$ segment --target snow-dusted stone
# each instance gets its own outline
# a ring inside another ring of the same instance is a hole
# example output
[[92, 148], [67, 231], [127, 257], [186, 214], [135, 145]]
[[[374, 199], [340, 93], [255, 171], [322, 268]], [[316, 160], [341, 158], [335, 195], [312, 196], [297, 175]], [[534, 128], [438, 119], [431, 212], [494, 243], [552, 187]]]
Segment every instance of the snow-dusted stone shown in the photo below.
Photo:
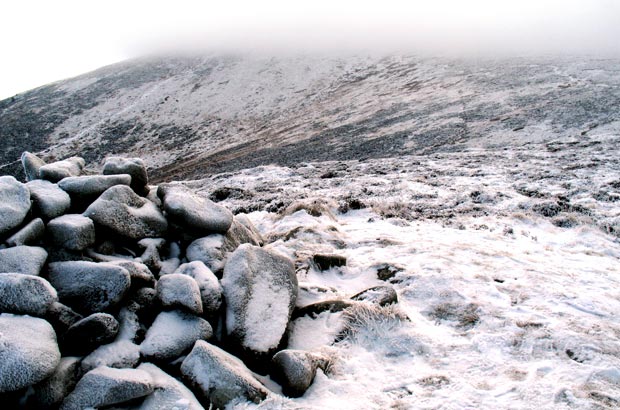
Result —
[[41, 218], [36, 218], [31, 221], [17, 232], [10, 237], [6, 241], [6, 245], [11, 246], [32, 245], [41, 240], [44, 234], [45, 230], [45, 224]]
[[223, 290], [219, 281], [213, 272], [203, 263], [199, 261], [195, 261], [180, 265], [174, 273], [179, 274], [187, 275], [193, 278], [199, 286], [204, 313], [211, 314], [218, 312], [222, 304], [222, 294]]
[[83, 316], [79, 314], [64, 304], [57, 302], [53, 302], [48, 308], [45, 318], [54, 328], [59, 335], [63, 333], [74, 324], [83, 318]]
[[80, 373], [80, 360], [76, 357], [63, 357], [51, 376], [33, 387], [32, 394], [29, 395], [27, 404], [29, 408], [46, 409], [57, 408], [64, 398], [75, 386], [78, 381]]
[[167, 220], [156, 206], [148, 200], [137, 195], [129, 186], [118, 185], [108, 189], [94, 202], [89, 206], [83, 214], [94, 220], [96, 224], [106, 228], [123, 237], [136, 240], [148, 237], [162, 237], [166, 233], [168, 226]]
[[155, 289], [147, 287], [143, 287], [133, 292], [126, 304], [127, 309], [137, 314], [141, 321], [150, 322], [153, 320], [159, 309], [157, 305], [157, 295]]
[[276, 252], [248, 244], [243, 244], [229, 256], [221, 282], [226, 303], [226, 332], [242, 349], [257, 353], [268, 353], [278, 346], [286, 329], [295, 305], [297, 295], [298, 285], [293, 262], [288, 258]]
[[146, 397], [138, 409], [141, 410], [168, 410], [172, 409], [183, 410], [203, 410], [204, 408], [198, 401], [192, 392], [186, 386], [151, 363], [143, 363], [136, 369], [145, 371], [151, 375], [155, 388], [154, 392], [150, 396]]
[[163, 206], [171, 222], [185, 229], [198, 235], [205, 235], [211, 233], [225, 233], [230, 228], [233, 218], [233, 214], [227, 209], [198, 194], [179, 186], [161, 185], [158, 189], [158, 195], [163, 199]]
[[128, 340], [120, 340], [100, 346], [83, 359], [81, 363], [81, 370], [85, 373], [98, 367], [103, 366], [114, 368], [132, 368], [137, 365], [140, 359], [140, 347]]
[[28, 316], [18, 316], [10, 314], [0, 314], [0, 393], [15, 391], [39, 382], [53, 374], [54, 370], [60, 362], [60, 354], [56, 340], [56, 335], [51, 325], [45, 320]]
[[133, 369], [115, 369], [103, 366], [95, 369], [85, 374], [77, 384], [73, 392], [68, 395], [62, 403], [60, 410], [82, 410], [88, 408], [97, 408], [126, 402], [141, 397], [148, 395], [154, 391], [153, 380], [149, 373], [141, 370]]
[[50, 220], [47, 226], [48, 237], [54, 246], [76, 251], [80, 251], [85, 249], [95, 243], [95, 228], [94, 223], [91, 219], [79, 214], [68, 214]]
[[119, 330], [119, 323], [112, 315], [105, 313], [95, 313], [77, 322], [69, 328], [63, 336], [61, 342], [61, 346], [63, 350], [63, 354], [67, 353], [73, 355], [83, 355], [92, 351], [100, 345], [111, 342], [116, 336]]
[[11, 313], [36, 316], [40, 316], [44, 315], [51, 304], [57, 301], [57, 295], [56, 291], [47, 280], [37, 276], [25, 275], [18, 273], [0, 273], [0, 312], [5, 313]]
[[284, 394], [290, 397], [299, 397], [303, 395], [312, 383], [316, 374], [316, 370], [319, 368], [325, 369], [328, 361], [324, 356], [305, 351], [288, 349], [280, 351], [273, 356], [272, 360], [274, 367], [274, 377], [279, 381], [282, 386]]
[[58, 182], [58, 186], [70, 195], [74, 203], [87, 204], [94, 200], [109, 188], [118, 185], [122, 185], [129, 186], [131, 182], [131, 177], [125, 173], [121, 175], [86, 175], [74, 177], [68, 177], [63, 179]]
[[67, 177], [72, 177], [80, 175], [85, 165], [84, 159], [80, 157], [70, 157], [70, 158], [52, 163], [50, 163], [43, 165], [39, 168], [40, 178], [53, 182], [57, 182]]
[[143, 251], [142, 255], [139, 258], [139, 260], [151, 269], [157, 271], [159, 271], [161, 267], [161, 260], [160, 251], [165, 244], [166, 244], [166, 240], [162, 238], [145, 238], [140, 240], [137, 244]]
[[372, 303], [380, 306], [384, 306], [398, 302], [398, 298], [397, 294], [395, 290], [392, 286], [382, 285], [383, 286], [378, 286], [367, 289], [351, 297], [352, 300], [359, 301], [364, 301]]
[[181, 370], [184, 380], [217, 408], [223, 408], [231, 401], [238, 398], [245, 399], [258, 403], [267, 397], [269, 390], [257, 380], [241, 360], [223, 350], [204, 341], [197, 341], [192, 350], [182, 363]]
[[191, 277], [187, 275], [178, 274], [162, 275], [156, 285], [157, 296], [160, 303], [163, 307], [176, 308], [182, 308], [196, 314], [202, 314], [203, 310], [200, 290], [196, 281]]
[[131, 176], [131, 187], [138, 195], [145, 196], [149, 193], [148, 184], [148, 176], [145, 164], [142, 159], [138, 158], [108, 157], [105, 161], [103, 168], [103, 175], [110, 175], [127, 174]]
[[0, 176], [0, 235], [1, 237], [20, 225], [24, 220], [31, 207], [30, 196], [30, 192], [25, 184], [20, 183], [13, 176]]
[[68, 193], [59, 188], [57, 184], [44, 180], [37, 179], [29, 182], [26, 185], [30, 193], [33, 203], [33, 210], [39, 215], [46, 220], [52, 219], [61, 215], [67, 212], [71, 206], [71, 199]]
[[144, 340], [140, 347], [140, 353], [146, 360], [153, 361], [171, 361], [188, 352], [197, 340], [207, 340], [212, 336], [213, 332], [209, 323], [205, 320], [196, 316], [180, 311], [170, 311], [168, 312], [161, 312], [157, 317], [147, 332]]
[[315, 317], [322, 313], [328, 311], [334, 313], [342, 311], [347, 308], [352, 306], [358, 302], [347, 300], [336, 299], [332, 300], [321, 301], [314, 303], [295, 309], [292, 318], [295, 319], [305, 316]]
[[246, 214], [239, 214], [234, 216], [233, 225], [235, 221], [244, 226], [247, 230], [248, 239], [243, 241], [242, 243], [250, 243], [254, 245], [262, 246], [264, 243], [264, 239], [258, 230]]
[[40, 178], [40, 168], [46, 164], [43, 160], [34, 154], [26, 151], [21, 154], [21, 161], [27, 181], [31, 181]]
[[181, 262], [179, 258], [170, 258], [163, 261], [161, 261], [160, 265], [159, 276], [162, 276], [174, 273], [179, 266], [180, 266]]
[[120, 325], [118, 333], [115, 340], [117, 342], [122, 340], [134, 343], [138, 338], [140, 333], [142, 336], [144, 331], [137, 313], [127, 307], [123, 307], [119, 312], [117, 316]]
[[40, 247], [21, 246], [14, 247], [0, 250], [0, 272], [12, 272], [38, 276], [48, 256], [46, 250]]
[[333, 267], [337, 267], [346, 266], [347, 261], [346, 257], [341, 255], [329, 254], [315, 254], [313, 257], [313, 261], [316, 265], [318, 269], [322, 271], [327, 270]]
[[110, 307], [115, 305], [123, 298], [130, 286], [130, 276], [127, 270], [119, 266], [109, 263], [99, 263], [83, 261], [69, 261], [49, 263], [49, 281], [56, 289], [61, 302], [66, 304], [79, 312], [93, 313], [103, 311]]
[[129, 272], [131, 279], [131, 284], [132, 288], [137, 289], [146, 286], [151, 287], [155, 285], [155, 278], [153, 274], [149, 268], [145, 264], [138, 262], [132, 261], [126, 260], [128, 261], [113, 261], [109, 263], [119, 266], [125, 269]]

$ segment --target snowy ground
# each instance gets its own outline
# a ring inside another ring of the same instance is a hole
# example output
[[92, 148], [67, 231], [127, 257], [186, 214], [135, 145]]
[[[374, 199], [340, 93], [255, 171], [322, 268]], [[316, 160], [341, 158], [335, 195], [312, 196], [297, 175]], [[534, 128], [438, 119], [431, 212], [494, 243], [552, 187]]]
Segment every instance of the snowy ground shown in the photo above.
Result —
[[[304, 290], [300, 293], [299, 306], [323, 299], [344, 298], [383, 282], [377, 278], [377, 270], [386, 264], [403, 269], [389, 280], [398, 292], [399, 303], [390, 308], [323, 313], [314, 319], [307, 317], [296, 319], [288, 347], [324, 352], [334, 359], [328, 374], [319, 373], [309, 391], [300, 399], [271, 398], [260, 405], [237, 403], [235, 409], [605, 409], [620, 408], [620, 240], [620, 161], [616, 153], [620, 135], [604, 132], [544, 144], [532, 143], [507, 149], [466, 148], [460, 152], [377, 160], [302, 164], [297, 168], [266, 166], [187, 183], [208, 192], [235, 211], [246, 211], [272, 246], [294, 258]], [[308, 259], [316, 252], [346, 255], [348, 266], [320, 272]], [[333, 343], [349, 317], [354, 317], [343, 340]]]

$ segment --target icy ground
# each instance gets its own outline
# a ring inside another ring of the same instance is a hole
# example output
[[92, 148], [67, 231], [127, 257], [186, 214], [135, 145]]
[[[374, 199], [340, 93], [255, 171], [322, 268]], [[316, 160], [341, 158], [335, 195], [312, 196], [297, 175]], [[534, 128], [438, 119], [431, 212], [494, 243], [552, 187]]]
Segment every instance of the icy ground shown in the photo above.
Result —
[[[543, 144], [533, 143], [506, 149], [466, 148], [460, 152], [375, 160], [301, 164], [296, 168], [265, 166], [186, 183], [195, 189], [204, 190], [233, 210], [246, 212], [272, 245], [296, 260], [298, 276], [303, 286], [298, 305], [351, 295], [382, 282], [376, 272], [387, 264], [403, 270], [388, 280], [396, 288], [400, 302], [394, 307], [361, 309], [296, 319], [288, 347], [325, 352], [334, 359], [329, 373], [319, 373], [309, 391], [299, 399], [271, 398], [261, 404], [237, 403], [235, 409], [605, 409], [620, 408], [620, 239], [620, 161], [618, 155], [619, 134], [602, 132]], [[334, 253], [348, 257], [347, 266], [320, 272], [309, 260], [314, 253]], [[347, 316], [355, 318], [344, 330]]]

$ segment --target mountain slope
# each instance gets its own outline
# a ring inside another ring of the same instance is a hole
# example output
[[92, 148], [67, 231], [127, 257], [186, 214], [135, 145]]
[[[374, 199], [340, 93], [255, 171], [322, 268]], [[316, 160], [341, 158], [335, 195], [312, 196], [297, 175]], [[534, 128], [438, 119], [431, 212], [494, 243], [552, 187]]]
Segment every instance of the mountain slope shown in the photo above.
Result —
[[472, 61], [444, 59], [422, 59], [411, 56], [372, 57], [298, 56], [266, 57], [224, 56], [148, 58], [120, 63], [75, 78], [48, 85], [0, 102], [0, 136], [2, 172], [19, 173], [16, 161], [23, 150], [38, 152], [46, 159], [80, 155], [95, 164], [110, 153], [142, 156], [150, 165], [154, 179], [194, 178], [211, 173], [267, 164], [293, 165], [306, 161], [385, 157], [456, 150], [473, 145], [520, 145], [529, 141], [543, 141], [582, 134], [597, 126], [619, 129], [620, 113], [612, 108], [620, 105], [620, 66], [616, 60], [555, 58]]

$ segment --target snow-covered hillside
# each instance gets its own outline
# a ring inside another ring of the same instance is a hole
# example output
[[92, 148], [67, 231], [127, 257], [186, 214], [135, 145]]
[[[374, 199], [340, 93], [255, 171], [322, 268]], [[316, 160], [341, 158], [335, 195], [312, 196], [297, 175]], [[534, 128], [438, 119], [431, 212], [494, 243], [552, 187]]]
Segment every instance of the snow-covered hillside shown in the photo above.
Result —
[[81, 154], [93, 165], [111, 153], [143, 157], [150, 165], [152, 176], [161, 179], [196, 178], [206, 174], [271, 164], [292, 166], [300, 162], [392, 157], [409, 154], [459, 150], [464, 146], [506, 146], [579, 135], [601, 127], [619, 129], [620, 89], [617, 59], [552, 58], [488, 60], [423, 59], [413, 56], [337, 56], [293, 55], [274, 57], [230, 55], [224, 56], [153, 58], [125, 62], [15, 96], [0, 103], [0, 135], [2, 172], [18, 172], [16, 161], [23, 150], [40, 153], [47, 160]]

